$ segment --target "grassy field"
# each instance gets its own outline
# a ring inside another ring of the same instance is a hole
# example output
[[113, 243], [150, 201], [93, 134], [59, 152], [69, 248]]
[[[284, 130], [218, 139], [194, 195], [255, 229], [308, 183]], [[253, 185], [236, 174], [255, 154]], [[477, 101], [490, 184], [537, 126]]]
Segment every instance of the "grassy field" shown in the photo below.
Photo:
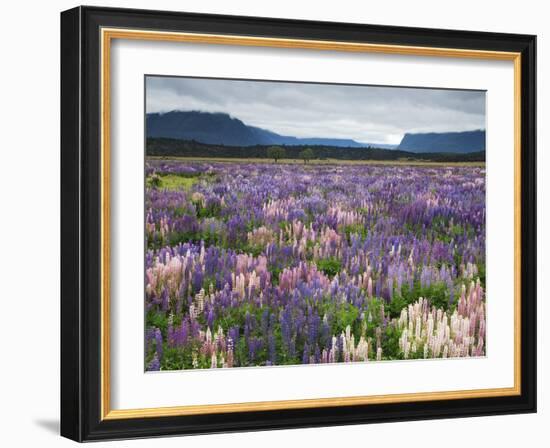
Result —
[[[319, 165], [370, 165], [393, 166], [399, 165], [408, 166], [458, 166], [485, 167], [485, 162], [439, 162], [403, 159], [383, 161], [377, 160], [350, 160], [328, 159], [313, 159], [306, 164]], [[221, 158], [199, 157], [170, 157], [148, 156], [147, 158], [151, 160], [173, 160], [184, 161], [207, 162], [236, 163], [266, 163], [270, 164], [274, 163], [274, 159], [260, 158]], [[281, 159], [276, 163], [281, 164], [304, 164], [304, 161], [299, 159]]]
[[[192, 186], [197, 180], [195, 177], [184, 177], [179, 175], [173, 174], [167, 174], [165, 175], [157, 176], [157, 182], [156, 187], [158, 188], [170, 190], [190, 190]], [[148, 179], [149, 183], [151, 182], [150, 177]]]

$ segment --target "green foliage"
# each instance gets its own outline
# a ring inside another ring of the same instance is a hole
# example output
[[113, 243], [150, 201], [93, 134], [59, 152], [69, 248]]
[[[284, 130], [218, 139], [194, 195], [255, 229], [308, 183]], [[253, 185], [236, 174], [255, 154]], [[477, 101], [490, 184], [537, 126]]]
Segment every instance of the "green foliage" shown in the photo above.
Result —
[[470, 239], [474, 237], [475, 233], [473, 227], [469, 224], [452, 224], [447, 217], [437, 216], [433, 218], [430, 228], [431, 235], [433, 238], [448, 244], [456, 240], [461, 237], [465, 237]]
[[421, 296], [428, 299], [433, 306], [447, 310], [449, 306], [449, 302], [450, 296], [449, 291], [446, 284], [442, 283], [434, 283], [428, 287], [423, 288], [420, 295]]
[[483, 288], [485, 289], [486, 281], [486, 267], [485, 263], [480, 263], [477, 265], [478, 271], [478, 277]]
[[399, 343], [399, 339], [401, 335], [401, 331], [397, 327], [393, 325], [388, 325], [385, 330], [385, 337], [381, 339], [382, 347], [383, 359], [393, 360], [394, 359], [402, 359], [404, 354], [400, 353]]
[[200, 241], [200, 234], [191, 231], [189, 232], [172, 232], [168, 233], [166, 242], [160, 241], [156, 246], [161, 247], [167, 243], [168, 245], [172, 246], [176, 246], [179, 244], [183, 244], [192, 241], [196, 242]]
[[161, 183], [161, 179], [159, 175], [155, 173], [151, 174], [146, 180], [146, 185], [152, 188], [156, 188], [160, 187]]
[[276, 287], [279, 283], [279, 275], [281, 274], [282, 270], [281, 268], [273, 265], [269, 265], [268, 267], [268, 271], [271, 275], [271, 284]]
[[341, 265], [341, 261], [334, 257], [330, 257], [332, 258], [318, 260], [316, 263], [318, 269], [328, 276], [332, 277], [339, 273], [342, 267]]
[[239, 365], [246, 366], [248, 365], [249, 358], [248, 353], [248, 349], [245, 338], [241, 337], [238, 341], [234, 348], [234, 353], [235, 361], [239, 363]]
[[188, 368], [192, 368], [193, 363], [192, 360], [192, 353], [190, 349], [183, 350], [181, 349], [171, 348], [165, 347], [163, 354], [163, 358], [161, 362], [161, 370], [178, 370]]
[[395, 295], [387, 308], [390, 314], [390, 317], [395, 318], [399, 317], [402, 309], [406, 307], [409, 304], [406, 298], [405, 298], [400, 295]]
[[[337, 335], [341, 334], [345, 330], [348, 325], [353, 329], [355, 323], [358, 323], [357, 320], [359, 316], [359, 309], [350, 303], [347, 303], [334, 309], [333, 320], [331, 327], [332, 333]], [[354, 334], [359, 334], [359, 333], [353, 330]]]
[[205, 206], [202, 201], [193, 201], [194, 206], [195, 204], [196, 214], [197, 218], [201, 219], [202, 218], [209, 218], [220, 217], [222, 208], [220, 203], [213, 202]]
[[[197, 368], [203, 369], [211, 367], [211, 358], [206, 356], [200, 352], [200, 344], [195, 341], [191, 341], [185, 348], [177, 347], [179, 348], [169, 347], [165, 344], [164, 347], [163, 357], [161, 363], [161, 370], [177, 370]], [[196, 368], [194, 365], [194, 360], [196, 363]]]
[[429, 286], [422, 287], [419, 281], [416, 281], [411, 289], [408, 284], [403, 284], [401, 291], [396, 291], [388, 307], [391, 317], [399, 317], [401, 310], [405, 307], [417, 301], [419, 297], [422, 297], [429, 300], [430, 304], [437, 307], [445, 310], [449, 309], [450, 292], [446, 284], [441, 282], [433, 283]]
[[147, 313], [146, 318], [146, 327], [155, 327], [160, 329], [162, 334], [166, 336], [167, 326], [168, 326], [167, 315], [164, 313], [157, 312], [152, 310]]
[[283, 231], [286, 230], [287, 226], [291, 225], [290, 224], [288, 221], [284, 220], [282, 222], [281, 220], [278, 224], [279, 229]]
[[277, 163], [279, 159], [283, 159], [285, 157], [286, 153], [285, 149], [279, 146], [272, 146], [267, 149], [267, 155], [268, 157], [273, 159]]
[[368, 230], [364, 225], [360, 223], [355, 223], [357, 224], [350, 224], [343, 227], [343, 231], [345, 235], [348, 242], [349, 243], [351, 243], [351, 236], [353, 235], [357, 235], [363, 238], [365, 238], [368, 234]]
[[184, 206], [173, 207], [173, 213], [174, 217], [180, 217], [194, 214], [195, 210], [194, 207], [191, 206], [187, 204]]
[[304, 160], [304, 163], [306, 163], [312, 159], [314, 155], [313, 152], [314, 151], [310, 148], [305, 148], [304, 150], [300, 152], [300, 158]]
[[423, 227], [421, 224], [417, 223], [405, 222], [403, 226], [404, 235], [405, 234], [410, 233], [414, 235], [418, 236], [422, 235], [423, 231]]
[[262, 246], [251, 244], [246, 244], [242, 249], [243, 252], [249, 254], [254, 255], [252, 256], [257, 257], [260, 255], [264, 252], [264, 247]]

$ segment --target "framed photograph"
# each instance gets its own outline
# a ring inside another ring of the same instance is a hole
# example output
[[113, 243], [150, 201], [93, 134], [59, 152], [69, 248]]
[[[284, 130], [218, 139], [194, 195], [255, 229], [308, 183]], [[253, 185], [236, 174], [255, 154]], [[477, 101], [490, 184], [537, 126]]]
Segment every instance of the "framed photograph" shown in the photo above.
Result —
[[79, 7], [61, 13], [61, 119], [62, 223], [61, 434], [76, 441], [536, 412], [536, 347], [535, 36], [88, 7]]

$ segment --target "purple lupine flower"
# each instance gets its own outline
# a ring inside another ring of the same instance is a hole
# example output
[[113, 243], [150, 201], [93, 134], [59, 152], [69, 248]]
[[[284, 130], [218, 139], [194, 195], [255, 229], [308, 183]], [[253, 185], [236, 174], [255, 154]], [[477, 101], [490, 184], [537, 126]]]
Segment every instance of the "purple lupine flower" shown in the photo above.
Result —
[[161, 307], [162, 311], [167, 312], [169, 309], [169, 296], [167, 288], [163, 288], [160, 298], [161, 303]]
[[160, 369], [160, 362], [157, 353], [155, 353], [153, 357], [153, 358], [148, 365], [146, 370], [149, 371], [159, 371]]
[[272, 332], [270, 332], [268, 337], [268, 341], [269, 359], [270, 365], [276, 365], [277, 363], [277, 355], [276, 342]]
[[302, 362], [304, 364], [309, 364], [309, 360], [310, 352], [309, 347], [307, 343], [304, 344], [304, 349], [303, 353]]
[[214, 320], [215, 318], [215, 314], [213, 308], [210, 308], [207, 315], [207, 319], [206, 322], [208, 327], [210, 327], [210, 329], [213, 329]]
[[155, 346], [156, 352], [158, 355], [158, 357], [161, 361], [163, 354], [163, 340], [161, 332], [159, 328], [157, 328], [156, 327], [154, 336], [155, 338]]
[[257, 352], [261, 349], [262, 345], [262, 340], [258, 338], [254, 337], [251, 337], [248, 342], [249, 352], [249, 358], [252, 363], [254, 363], [256, 358]]

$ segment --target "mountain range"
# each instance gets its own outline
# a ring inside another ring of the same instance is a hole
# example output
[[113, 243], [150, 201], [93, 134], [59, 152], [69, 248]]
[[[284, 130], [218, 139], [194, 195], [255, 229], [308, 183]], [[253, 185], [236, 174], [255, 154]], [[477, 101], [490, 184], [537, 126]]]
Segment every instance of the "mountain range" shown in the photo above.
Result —
[[485, 131], [456, 132], [419, 134], [407, 133], [399, 145], [358, 142], [352, 139], [330, 138], [302, 138], [281, 135], [265, 129], [248, 125], [242, 121], [225, 113], [216, 113], [193, 111], [173, 111], [165, 113], [150, 113], [146, 115], [146, 132], [147, 138], [160, 138], [193, 141], [207, 144], [248, 147], [246, 146], [266, 145], [304, 146], [302, 145], [354, 148], [363, 148], [372, 147], [386, 149], [398, 149], [414, 153], [447, 152], [467, 153], [485, 151]]
[[342, 147], [353, 147], [358, 148], [372, 146], [392, 149], [397, 145], [385, 145], [361, 143], [351, 139], [329, 138], [301, 138], [280, 135], [274, 132], [245, 124], [240, 120], [224, 113], [213, 113], [193, 111], [174, 111], [166, 113], [149, 113], [146, 117], [147, 138], [169, 138], [183, 140], [193, 140], [208, 144], [220, 144], [231, 146], [278, 145], [320, 145]]
[[403, 138], [397, 149], [415, 153], [439, 152], [446, 153], [459, 153], [463, 154], [472, 152], [485, 151], [486, 141], [486, 134], [485, 130], [476, 130], [474, 131], [435, 133], [406, 133]]

